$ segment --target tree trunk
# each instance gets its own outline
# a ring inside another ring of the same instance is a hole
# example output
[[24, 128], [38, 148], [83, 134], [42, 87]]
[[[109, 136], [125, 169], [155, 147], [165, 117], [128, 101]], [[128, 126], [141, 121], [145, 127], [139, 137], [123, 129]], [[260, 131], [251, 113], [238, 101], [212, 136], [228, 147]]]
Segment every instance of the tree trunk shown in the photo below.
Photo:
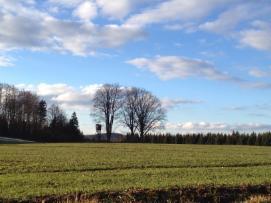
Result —
[[144, 130], [142, 128], [140, 131], [140, 139], [143, 143], [144, 141]]
[[110, 142], [111, 138], [111, 134], [109, 133], [107, 133], [107, 142]]
[[111, 124], [108, 124], [107, 128], [106, 132], [107, 130], [106, 134], [107, 132], [107, 142], [110, 142], [111, 140], [112, 128]]
[[110, 126], [109, 118], [107, 118], [106, 121], [106, 132], [107, 138], [107, 142], [110, 142], [111, 135]]

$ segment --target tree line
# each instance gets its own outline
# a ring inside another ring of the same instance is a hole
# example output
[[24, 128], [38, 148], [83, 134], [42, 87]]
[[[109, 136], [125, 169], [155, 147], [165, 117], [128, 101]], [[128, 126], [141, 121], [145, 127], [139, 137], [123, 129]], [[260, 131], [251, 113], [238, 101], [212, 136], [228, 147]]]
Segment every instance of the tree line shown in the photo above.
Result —
[[70, 119], [68, 119], [65, 112], [57, 105], [53, 104], [48, 107], [46, 101], [42, 99], [30, 91], [20, 90], [14, 86], [6, 84], [0, 84], [0, 136], [15, 138], [18, 138], [36, 141], [52, 142], [73, 141], [79, 141], [83, 139], [83, 136], [79, 129], [79, 124], [75, 111], [72, 115]]
[[[108, 142], [110, 142], [114, 124], [127, 129], [128, 133], [122, 142], [141, 143], [154, 143], [177, 144], [210, 144], [255, 145], [271, 146], [271, 133], [254, 133], [248, 134], [236, 132], [235, 131], [230, 134], [216, 133], [210, 133], [204, 134], [200, 133], [194, 134], [178, 134], [174, 135], [170, 134], [150, 134], [156, 129], [162, 129], [166, 118], [166, 111], [163, 107], [161, 102], [157, 97], [147, 90], [135, 87], [124, 87], [117, 84], [105, 84], [97, 90], [90, 104], [92, 110], [90, 114], [97, 123], [104, 124]], [[65, 142], [84, 141], [83, 133], [80, 131], [78, 119], [75, 111], [69, 119], [65, 112], [56, 104], [51, 104], [48, 108], [46, 101], [30, 91], [21, 90], [13, 86], [6, 84], [0, 84], [0, 136], [46, 142]]]
[[204, 134], [200, 133], [188, 134], [179, 134], [173, 135], [169, 133], [165, 134], [147, 134], [142, 140], [138, 134], [130, 135], [132, 134], [127, 134], [122, 142], [131, 143], [148, 143], [171, 144], [195, 144], [218, 145], [248, 145], [267, 146], [271, 146], [271, 132], [259, 133], [239, 133], [238, 131], [234, 131], [230, 134], [220, 133], [210, 133]]

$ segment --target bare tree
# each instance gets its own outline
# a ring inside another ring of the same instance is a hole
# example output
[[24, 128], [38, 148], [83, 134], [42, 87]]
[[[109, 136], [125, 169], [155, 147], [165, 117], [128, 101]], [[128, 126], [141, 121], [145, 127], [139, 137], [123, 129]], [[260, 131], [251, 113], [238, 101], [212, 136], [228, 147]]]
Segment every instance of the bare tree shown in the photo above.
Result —
[[91, 114], [95, 119], [95, 120], [99, 122], [102, 121], [105, 123], [107, 138], [108, 143], [109, 142], [111, 138], [113, 123], [114, 125], [114, 121], [118, 119], [122, 102], [122, 92], [121, 87], [117, 84], [105, 84], [99, 89], [97, 91], [92, 102], [93, 106], [93, 111], [95, 111]]
[[134, 135], [137, 128], [136, 111], [137, 101], [138, 97], [138, 93], [139, 89], [135, 88], [127, 88], [124, 94], [124, 100], [122, 108], [122, 122], [124, 125], [124, 126], [129, 128], [131, 135]]
[[139, 132], [141, 139], [143, 139], [145, 135], [149, 133], [149, 132], [158, 128], [161, 128], [162, 124], [166, 117], [166, 112], [164, 108], [163, 108], [159, 99], [151, 93], [143, 89], [136, 89], [137, 94], [136, 95], [136, 102], [135, 109], [137, 128]]
[[60, 127], [64, 126], [67, 122], [67, 118], [65, 113], [58, 105], [54, 104], [52, 104], [48, 110], [48, 120], [51, 127]]

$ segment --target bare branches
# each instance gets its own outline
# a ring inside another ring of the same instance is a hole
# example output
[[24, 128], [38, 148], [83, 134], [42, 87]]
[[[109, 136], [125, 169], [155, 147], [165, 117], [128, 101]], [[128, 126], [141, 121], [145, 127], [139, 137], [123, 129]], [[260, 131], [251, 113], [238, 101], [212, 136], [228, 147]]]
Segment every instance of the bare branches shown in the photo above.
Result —
[[143, 89], [137, 89], [137, 99], [135, 107], [136, 119], [137, 124], [137, 128], [141, 137], [142, 138], [151, 131], [156, 129], [161, 128], [163, 121], [165, 120], [166, 114], [165, 110], [162, 107], [160, 100], [149, 92]]
[[118, 85], [114, 84], [105, 84], [97, 91], [95, 96], [93, 100], [93, 107], [94, 111], [91, 115], [99, 122], [104, 122], [105, 124], [108, 141], [110, 141], [112, 130], [113, 125], [115, 120], [120, 120], [123, 125], [129, 129], [131, 136], [138, 132], [142, 138], [151, 131], [156, 129], [161, 128], [166, 116], [166, 112], [162, 107], [160, 100], [151, 93], [143, 89], [132, 87], [134, 88], [122, 88]]
[[92, 102], [93, 102], [93, 107], [94, 111], [91, 115], [97, 120], [95, 121], [101, 122], [101, 121], [105, 122], [106, 131], [107, 135], [107, 140], [110, 141], [111, 137], [112, 129], [114, 122], [114, 121], [118, 119], [120, 114], [120, 110], [122, 105], [122, 91], [119, 85], [117, 84], [105, 84], [97, 91]]
[[136, 108], [138, 96], [138, 89], [136, 88], [129, 88], [131, 89], [127, 89], [124, 94], [124, 100], [122, 108], [122, 119], [121, 119], [124, 126], [129, 128], [131, 135], [135, 135], [134, 134], [138, 126], [138, 124], [136, 120]]
[[131, 135], [135, 135], [134, 134], [137, 130], [142, 138], [151, 131], [162, 127], [162, 124], [165, 119], [166, 115], [165, 109], [163, 109], [160, 100], [151, 93], [143, 89], [132, 87], [134, 88], [127, 88], [125, 91], [124, 101], [122, 109], [122, 122], [130, 131]]

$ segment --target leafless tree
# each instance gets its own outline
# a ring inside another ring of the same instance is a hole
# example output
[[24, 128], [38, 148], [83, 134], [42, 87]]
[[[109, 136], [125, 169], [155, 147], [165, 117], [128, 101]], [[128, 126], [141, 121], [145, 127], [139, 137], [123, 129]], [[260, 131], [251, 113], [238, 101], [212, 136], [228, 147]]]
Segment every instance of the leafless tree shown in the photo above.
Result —
[[130, 131], [131, 135], [134, 135], [138, 126], [137, 127], [136, 110], [138, 95], [138, 93], [139, 89], [135, 88], [129, 88], [125, 90], [124, 96], [124, 100], [122, 108], [122, 118], [121, 120], [125, 127], [128, 127]]
[[121, 87], [117, 84], [106, 84], [97, 90], [97, 91], [92, 102], [93, 108], [93, 113], [91, 114], [95, 119], [96, 121], [105, 123], [106, 132], [107, 136], [107, 141], [109, 142], [111, 138], [113, 124], [119, 117], [120, 113], [120, 109], [122, 105], [122, 92]]
[[128, 88], [125, 90], [123, 106], [122, 107], [122, 122], [125, 126], [129, 128], [131, 135], [135, 135], [136, 129], [139, 133], [142, 140], [146, 134], [147, 134], [151, 131], [162, 127], [163, 121], [165, 120], [166, 114], [165, 110], [162, 106], [160, 100], [151, 93], [143, 89], [132, 87], [134, 88]]
[[161, 128], [162, 124], [165, 120], [166, 116], [166, 112], [164, 108], [163, 108], [159, 99], [151, 93], [143, 89], [136, 89], [137, 92], [136, 97], [136, 102], [135, 109], [137, 128], [139, 132], [141, 139], [143, 139], [145, 135], [149, 133], [151, 131], [156, 129]]
[[16, 117], [18, 121], [27, 122], [25, 123], [31, 124], [29, 123], [37, 125], [38, 120], [38, 108], [39, 100], [38, 96], [28, 91], [19, 91], [16, 101], [16, 113], [17, 113]]
[[53, 104], [49, 107], [48, 112], [48, 120], [50, 125], [65, 125], [66, 122], [67, 124], [67, 118], [65, 113], [58, 105], [54, 104]]

